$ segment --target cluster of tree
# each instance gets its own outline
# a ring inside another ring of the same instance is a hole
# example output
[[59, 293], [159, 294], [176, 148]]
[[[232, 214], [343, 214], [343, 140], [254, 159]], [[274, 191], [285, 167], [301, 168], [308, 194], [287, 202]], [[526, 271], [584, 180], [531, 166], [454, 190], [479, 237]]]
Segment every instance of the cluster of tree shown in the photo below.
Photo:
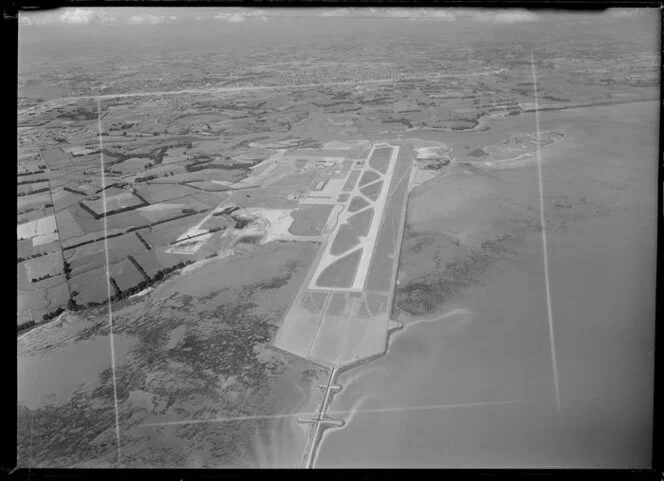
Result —
[[150, 175], [138, 177], [135, 178], [135, 182], [143, 182], [151, 180], [158, 178], [158, 176], [153, 174], [151, 175]]
[[450, 158], [436, 158], [434, 159], [427, 159], [422, 162], [423, 168], [430, 170], [438, 170], [450, 163]]
[[107, 163], [114, 165], [121, 162], [133, 157], [132, 155], [126, 154], [120, 152], [116, 152], [108, 150], [109, 149], [104, 148], [101, 152], [106, 156], [113, 158], [114, 160]]
[[[193, 260], [189, 260], [185, 261], [182, 261], [175, 265], [162, 269], [156, 273], [152, 279], [142, 281], [134, 286], [124, 291], [120, 291], [109, 299], [112, 302], [119, 301], [137, 293], [163, 280], [165, 276], [194, 262]], [[100, 306], [105, 304], [109, 301], [90, 302], [86, 304], [78, 304], [76, 300], [70, 297], [67, 307], [69, 311], [79, 311], [86, 308]]]
[[[24, 176], [28, 175], [39, 174], [44, 172], [44, 170], [37, 170], [35, 171], [29, 171], [17, 174], [17, 177]], [[39, 169], [43, 169], [46, 167], [44, 166], [39, 166]]]
[[385, 123], [400, 123], [404, 125], [409, 128], [413, 128], [413, 124], [412, 123], [409, 119], [405, 118], [401, 118], [397, 119], [387, 119], [382, 121]]
[[55, 118], [61, 118], [73, 120], [93, 120], [97, 118], [97, 111], [91, 111], [81, 107], [80, 107], [72, 111], [62, 113]]
[[43, 187], [45, 188], [42, 188], [25, 192], [19, 192], [17, 193], [17, 197], [20, 197], [35, 194], [45, 192], [49, 190], [49, 188], [47, 187]]
[[51, 274], [46, 274], [40, 277], [30, 279], [32, 283], [39, 282], [39, 281], [47, 279], [54, 276]]
[[[147, 157], [153, 160], [154, 164], [161, 164], [166, 153], [170, 146], [163, 146], [165, 147], [161, 147], [155, 151], [151, 152]], [[154, 133], [154, 135], [159, 135], [156, 133]]]
[[36, 183], [41, 182], [46, 182], [49, 180], [47, 179], [33, 179], [35, 180], [30, 180], [17, 182], [17, 185], [23, 185]]
[[47, 254], [47, 252], [39, 252], [37, 253], [36, 253], [26, 257], [17, 257], [17, 263], [20, 263], [25, 261], [28, 260], [43, 256]]
[[19, 333], [36, 325], [36, 322], [32, 320], [24, 323], [19, 324], [17, 327], [17, 332]]
[[206, 164], [209, 164], [212, 160], [213, 159], [206, 158], [202, 157], [204, 158], [198, 158], [192, 159], [191, 163], [190, 163], [185, 166], [185, 170], [188, 172], [192, 172], [198, 170], [202, 170]]
[[[161, 163], [168, 149], [174, 147], [171, 145], [165, 145], [167, 146], [160, 147], [149, 153], [144, 156], [148, 158], [153, 161], [152, 165]], [[131, 158], [136, 157], [135, 154], [111, 151], [106, 149], [102, 149], [103, 154], [114, 158], [113, 165], [120, 163]], [[178, 146], [182, 146], [179, 143]]]
[[213, 216], [228, 216], [234, 212], [240, 209], [240, 207], [238, 206], [231, 206], [233, 207], [228, 207], [222, 210], [223, 211], [218, 211], [213, 213]]
[[241, 229], [245, 227], [247, 225], [252, 222], [252, 219], [248, 219], [231, 215], [230, 217], [235, 221], [235, 228], [237, 229]]
[[66, 186], [62, 188], [64, 189], [62, 190], [73, 193], [81, 195], [87, 195], [86, 193], [80, 190]]
[[70, 279], [71, 275], [71, 266], [65, 259], [63, 262], [63, 273], [65, 274], [65, 278], [68, 280]]
[[21, 215], [24, 214], [37, 210], [37, 208], [33, 208], [35, 207], [31, 208], [28, 208], [23, 210], [19, 212], [17, 212], [17, 215]]
[[203, 170], [208, 169], [231, 170], [243, 169], [247, 169], [253, 164], [245, 163], [235, 163], [221, 164], [211, 163], [211, 160], [206, 160], [192, 163], [185, 166], [185, 170], [188, 172], [194, 172]]
[[147, 250], [151, 250], [151, 246], [150, 245], [143, 237], [139, 232], [136, 232], [136, 235], [139, 240], [144, 246]]
[[42, 317], [42, 321], [47, 321], [52, 319], [63, 313], [66, 310], [62, 306], [49, 313], [44, 314]]

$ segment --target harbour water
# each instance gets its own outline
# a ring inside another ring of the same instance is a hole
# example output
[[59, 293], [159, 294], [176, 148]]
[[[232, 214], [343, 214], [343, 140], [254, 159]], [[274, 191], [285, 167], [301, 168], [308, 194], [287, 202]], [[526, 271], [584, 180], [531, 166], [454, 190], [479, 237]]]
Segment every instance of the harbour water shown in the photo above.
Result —
[[[650, 113], [643, 105], [621, 108], [621, 113], [607, 109], [606, 121], [587, 126], [586, 141], [547, 156], [544, 169], [546, 195], [586, 196], [596, 202], [592, 207], [577, 206], [582, 214], [548, 236], [550, 288], [561, 405], [557, 411], [540, 231], [533, 229], [518, 246], [511, 259], [495, 261], [481, 276], [478, 282], [442, 309], [451, 314], [436, 321], [418, 323], [393, 337], [385, 357], [340, 375], [338, 382], [345, 387], [331, 403], [330, 411], [352, 411], [344, 416], [347, 427], [324, 434], [315, 467], [386, 467], [521, 468], [556, 467], [645, 468], [650, 466], [652, 413], [655, 292], [656, 214], [655, 190], [656, 164], [655, 135], [646, 122], [617, 125], [613, 119], [643, 120]], [[504, 181], [532, 179], [533, 168], [494, 173]], [[607, 142], [612, 135], [621, 135], [629, 127], [631, 136], [642, 135], [643, 143]], [[443, 179], [434, 186], [440, 191], [453, 188]], [[561, 214], [552, 208], [547, 212], [552, 220]], [[466, 208], [463, 214], [472, 220], [474, 212]], [[491, 203], [502, 197], [494, 192]]]

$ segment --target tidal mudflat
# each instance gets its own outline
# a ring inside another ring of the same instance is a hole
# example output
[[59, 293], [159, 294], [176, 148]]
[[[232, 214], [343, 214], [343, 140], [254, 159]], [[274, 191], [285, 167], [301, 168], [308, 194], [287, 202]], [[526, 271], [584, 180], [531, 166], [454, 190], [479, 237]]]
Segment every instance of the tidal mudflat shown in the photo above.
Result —
[[[330, 413], [351, 411], [345, 428], [325, 433], [317, 461], [317, 467], [569, 467], [640, 468], [648, 466], [652, 404], [656, 224], [657, 105], [653, 102], [541, 114], [541, 128], [566, 134], [565, 140], [542, 152], [543, 188], [549, 264], [551, 304], [559, 382], [560, 416], [557, 411], [550, 345], [536, 164], [532, 159], [518, 166], [465, 168], [459, 164], [411, 194], [395, 304], [401, 321], [433, 320], [415, 324], [392, 338], [386, 357], [341, 375], [339, 381], [344, 387], [330, 406]], [[528, 129], [533, 119], [526, 115], [505, 125], [505, 133]], [[484, 147], [476, 136], [458, 137], [472, 149]], [[500, 135], [499, 126], [490, 135]]]

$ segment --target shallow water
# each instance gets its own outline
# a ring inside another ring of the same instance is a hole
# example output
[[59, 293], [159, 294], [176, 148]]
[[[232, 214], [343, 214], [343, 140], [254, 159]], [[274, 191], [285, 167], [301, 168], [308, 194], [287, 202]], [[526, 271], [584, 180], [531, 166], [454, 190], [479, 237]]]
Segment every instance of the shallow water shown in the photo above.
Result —
[[[108, 336], [103, 336], [89, 341], [71, 344], [42, 356], [18, 356], [18, 402], [23, 404], [32, 409], [37, 409], [49, 404], [59, 404], [67, 402], [75, 391], [80, 389], [90, 392], [96, 386], [98, 377], [103, 371], [111, 366], [110, 344]], [[122, 334], [114, 334], [115, 359], [118, 364], [137, 342], [136, 338]]]
[[316, 382], [307, 389], [296, 378], [291, 377], [273, 385], [273, 394], [281, 406], [290, 406], [290, 409], [279, 410], [281, 417], [275, 419], [261, 429], [257, 429], [254, 438], [251, 456], [254, 466], [261, 468], [300, 468], [309, 430], [308, 425], [298, 423], [298, 418], [312, 418], [317, 411], [321, 398], [320, 392], [316, 387]]
[[[387, 357], [341, 376], [340, 382], [346, 387], [332, 405], [333, 410], [360, 412], [344, 416], [348, 423], [345, 429], [325, 435], [316, 467], [423, 467], [540, 467], [544, 466], [645, 467], [649, 464], [649, 443], [652, 403], [652, 335], [654, 312], [654, 290], [647, 277], [654, 279], [654, 270], [646, 257], [638, 252], [626, 256], [624, 246], [631, 234], [616, 235], [610, 220], [596, 220], [562, 242], [551, 244], [551, 284], [562, 412], [562, 424], [556, 417], [553, 375], [544, 297], [536, 268], [531, 274], [515, 269], [494, 270], [460, 307], [469, 310], [442, 320], [414, 325], [393, 339]], [[525, 401], [511, 404], [462, 407], [458, 405], [504, 401]], [[589, 264], [573, 262], [581, 249]], [[406, 407], [406, 409], [361, 413], [365, 410]], [[606, 263], [606, 256], [612, 249], [617, 261]], [[594, 243], [604, 243], [604, 249], [594, 249]], [[654, 251], [654, 242], [646, 250]]]
[[[589, 111], [585, 137], [578, 137], [575, 144], [548, 153], [544, 164], [545, 193], [549, 196], [585, 194], [607, 210], [601, 215], [584, 206], [584, 217], [548, 235], [549, 273], [561, 407], [560, 418], [557, 412], [547, 310], [541, 234], [532, 231], [516, 249], [517, 260], [495, 262], [456, 302], [443, 307], [454, 314], [437, 321], [417, 323], [393, 338], [385, 357], [339, 376], [344, 389], [332, 402], [331, 411], [356, 411], [342, 416], [347, 423], [345, 428], [325, 434], [315, 467], [563, 467], [649, 468], [651, 445], [656, 232], [656, 133], [653, 127], [657, 115], [640, 105], [609, 110], [598, 120], [596, 111]], [[525, 186], [533, 181], [532, 168], [495, 174]], [[473, 219], [482, 209], [468, 206], [460, 225], [472, 228]], [[483, 202], [497, 202], [504, 194], [493, 184], [493, 192]], [[557, 114], [555, 122], [580, 122], [582, 112], [576, 111], [571, 120]], [[447, 187], [443, 179], [435, 188]]]

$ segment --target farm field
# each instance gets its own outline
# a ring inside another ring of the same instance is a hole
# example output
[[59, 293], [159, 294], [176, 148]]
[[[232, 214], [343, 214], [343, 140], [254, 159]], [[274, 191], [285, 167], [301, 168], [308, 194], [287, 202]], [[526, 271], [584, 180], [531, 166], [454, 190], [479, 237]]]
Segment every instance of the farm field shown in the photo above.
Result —
[[98, 241], [78, 247], [73, 248], [65, 251], [65, 256], [72, 269], [72, 276], [74, 276], [106, 265], [106, 256], [108, 256], [108, 261], [109, 265], [114, 264], [123, 260], [129, 255], [147, 250], [144, 245], [133, 232], [121, 236], [110, 238], [105, 241]]
[[125, 192], [116, 192], [109, 190], [105, 197], [101, 197], [95, 200], [82, 202], [81, 205], [86, 207], [92, 211], [97, 217], [104, 217], [120, 211], [134, 209], [140, 206], [144, 206], [146, 203], [131, 193]]
[[[109, 295], [106, 266], [104, 265], [101, 267], [91, 268], [71, 277], [69, 284], [72, 291], [72, 298], [80, 305], [86, 305], [90, 303], [101, 303], [108, 300]], [[111, 288], [110, 295], [115, 294]]]
[[21, 224], [17, 228], [17, 239], [30, 239], [37, 237], [54, 233], [57, 228], [55, 218], [52, 214], [49, 216], [45, 217]]
[[28, 279], [32, 282], [43, 279], [55, 276], [63, 272], [63, 260], [62, 255], [59, 251], [54, 253], [38, 257], [25, 262], [25, 267]]

